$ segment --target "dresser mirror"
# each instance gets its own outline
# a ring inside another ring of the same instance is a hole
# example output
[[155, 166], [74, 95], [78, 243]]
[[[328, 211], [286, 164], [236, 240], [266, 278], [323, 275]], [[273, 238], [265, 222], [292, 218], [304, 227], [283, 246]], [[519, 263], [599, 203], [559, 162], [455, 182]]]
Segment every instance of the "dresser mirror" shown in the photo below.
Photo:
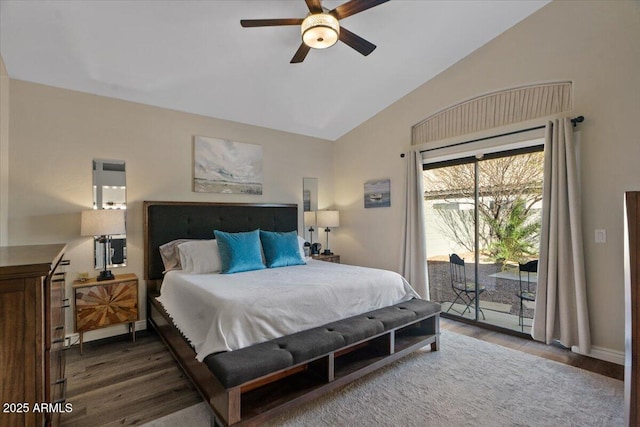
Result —
[[[93, 209], [126, 209], [126, 184], [125, 161], [115, 160], [93, 159], [92, 164], [93, 186]], [[102, 270], [104, 266], [104, 252], [106, 249], [107, 255], [107, 268], [120, 267], [126, 266], [127, 259], [126, 238], [126, 234], [111, 236], [106, 245], [101, 244], [98, 238], [94, 238], [94, 266], [96, 270]]]

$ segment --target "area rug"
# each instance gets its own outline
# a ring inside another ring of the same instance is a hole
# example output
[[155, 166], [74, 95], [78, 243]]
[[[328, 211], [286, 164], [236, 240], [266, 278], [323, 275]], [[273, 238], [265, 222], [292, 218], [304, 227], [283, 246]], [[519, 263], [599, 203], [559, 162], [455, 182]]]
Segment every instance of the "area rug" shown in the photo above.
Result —
[[[441, 336], [441, 350], [432, 354], [427, 348], [418, 351], [349, 385], [275, 419], [267, 425], [288, 427], [301, 426], [493, 426], [624, 426], [624, 399], [623, 382], [559, 363], [444, 330]], [[193, 427], [209, 427], [208, 408], [202, 403], [144, 425], [150, 427], [182, 425]]]

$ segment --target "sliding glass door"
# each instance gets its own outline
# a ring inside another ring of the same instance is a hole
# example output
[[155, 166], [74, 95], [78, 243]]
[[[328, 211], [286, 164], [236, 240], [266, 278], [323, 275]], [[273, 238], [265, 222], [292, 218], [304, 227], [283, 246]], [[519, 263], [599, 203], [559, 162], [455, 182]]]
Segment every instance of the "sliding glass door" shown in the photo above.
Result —
[[535, 272], [522, 274], [520, 266], [538, 258], [542, 193], [543, 161], [542, 146], [489, 154], [479, 157], [467, 157], [425, 165], [424, 173], [427, 256], [431, 297], [442, 304], [445, 313], [522, 332], [529, 332], [533, 316], [534, 298], [520, 298], [535, 294]]
[[[441, 303], [444, 311], [476, 320], [474, 295], [460, 288], [472, 284], [475, 292], [476, 212], [475, 193], [476, 181], [475, 164], [474, 159], [465, 158], [449, 162], [440, 163], [424, 171], [427, 258], [431, 299]], [[455, 266], [450, 263], [450, 257], [453, 253], [457, 255], [463, 264], [460, 269], [460, 277], [453, 277], [456, 273]]]

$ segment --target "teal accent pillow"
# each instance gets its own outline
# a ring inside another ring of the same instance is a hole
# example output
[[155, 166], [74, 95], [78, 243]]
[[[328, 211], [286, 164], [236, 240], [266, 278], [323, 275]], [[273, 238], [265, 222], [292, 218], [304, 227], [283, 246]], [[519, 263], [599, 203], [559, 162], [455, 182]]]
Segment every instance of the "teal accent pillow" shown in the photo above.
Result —
[[287, 232], [270, 232], [260, 230], [260, 238], [267, 267], [270, 268], [300, 265], [307, 264], [301, 257], [297, 233], [295, 231]]
[[221, 264], [221, 274], [228, 274], [246, 271], [265, 269], [262, 259], [259, 230], [248, 232], [231, 233], [214, 230], [214, 234], [217, 241], [220, 254]]

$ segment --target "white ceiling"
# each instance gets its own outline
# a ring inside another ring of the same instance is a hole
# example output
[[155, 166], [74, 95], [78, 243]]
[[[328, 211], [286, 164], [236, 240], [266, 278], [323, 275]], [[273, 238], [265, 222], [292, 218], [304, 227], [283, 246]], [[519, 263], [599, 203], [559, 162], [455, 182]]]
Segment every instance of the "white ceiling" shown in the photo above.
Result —
[[[11, 78], [23, 80], [332, 140], [337, 139], [546, 4], [549, 0], [447, 1], [394, 0], [342, 20], [341, 25], [378, 46], [367, 58], [341, 42], [326, 50], [312, 50], [302, 64], [289, 64], [300, 43], [300, 27], [241, 28], [239, 19], [278, 18], [302, 18], [308, 13], [304, 0], [254, 1], [38, 1], [0, 0], [0, 53]], [[323, 5], [331, 10], [347, 0], [324, 0]]]

